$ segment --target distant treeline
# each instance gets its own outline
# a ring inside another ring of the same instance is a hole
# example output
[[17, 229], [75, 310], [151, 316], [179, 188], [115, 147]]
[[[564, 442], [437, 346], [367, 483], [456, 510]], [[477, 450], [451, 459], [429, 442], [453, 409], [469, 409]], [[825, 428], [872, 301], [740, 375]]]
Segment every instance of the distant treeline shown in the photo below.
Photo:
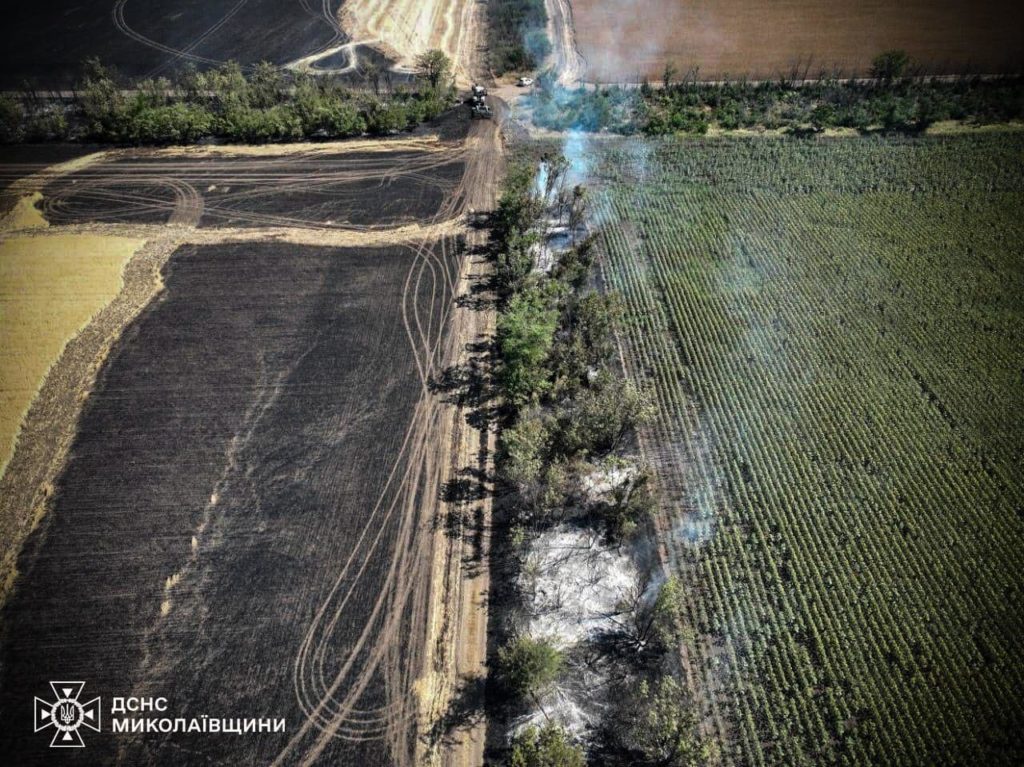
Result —
[[668, 67], [661, 88], [645, 82], [637, 88], [605, 86], [567, 90], [558, 88], [552, 75], [542, 76], [533, 100], [535, 124], [557, 130], [609, 131], [626, 134], [706, 133], [709, 128], [785, 129], [814, 132], [830, 128], [849, 128], [864, 132], [872, 130], [918, 132], [941, 120], [963, 120], [981, 124], [1024, 119], [1024, 78], [907, 78], [885, 65], [897, 52], [890, 52], [877, 58], [873, 78], [858, 80], [830, 79], [806, 82], [784, 79], [755, 82], [741, 80], [710, 83], [697, 82], [695, 70], [677, 80], [674, 68]]
[[546, 34], [547, 16], [544, 0], [493, 0], [489, 4], [489, 63], [494, 74], [499, 76], [508, 72], [532, 70], [540, 66], [551, 51], [551, 44]]
[[0, 143], [75, 140], [136, 144], [189, 144], [205, 139], [255, 143], [313, 138], [341, 138], [366, 134], [381, 135], [409, 129], [442, 113], [455, 102], [450, 62], [435, 50], [420, 58], [420, 76], [414, 86], [392, 87], [379, 69], [369, 76], [366, 91], [349, 89], [331, 79], [284, 71], [266, 62], [246, 70], [232, 61], [206, 72], [189, 67], [175, 77], [125, 81], [97, 60], [88, 60], [71, 99], [53, 99], [26, 89], [21, 95], [0, 95]]

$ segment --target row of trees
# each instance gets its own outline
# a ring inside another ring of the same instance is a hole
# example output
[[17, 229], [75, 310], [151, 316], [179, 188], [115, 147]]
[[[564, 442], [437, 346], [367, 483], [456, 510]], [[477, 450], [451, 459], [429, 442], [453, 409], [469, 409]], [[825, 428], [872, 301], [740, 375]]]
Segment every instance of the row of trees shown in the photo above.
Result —
[[[619, 296], [594, 290], [595, 237], [581, 234], [588, 197], [585, 189], [567, 184], [569, 164], [562, 156], [545, 156], [542, 161], [512, 167], [492, 221], [497, 293], [501, 299], [497, 326], [498, 384], [505, 404], [497, 468], [503, 493], [500, 505], [509, 515], [511, 559], [516, 560], [523, 543], [532, 535], [569, 516], [595, 524], [612, 542], [628, 538], [650, 518], [655, 502], [650, 475], [633, 456], [632, 434], [652, 413], [645, 394], [623, 378], [616, 363], [615, 329], [623, 308]], [[686, 690], [674, 680], [676, 651], [682, 638], [679, 584], [671, 579], [659, 589], [645, 581], [624, 601], [616, 621], [618, 629], [601, 651], [614, 655], [614, 708], [587, 752], [555, 722], [521, 731], [513, 740], [507, 762], [514, 767], [582, 766], [588, 763], [689, 767], [707, 761], [706, 746], [697, 735], [694, 708]], [[547, 640], [521, 634], [512, 636], [498, 649], [493, 674], [506, 700], [535, 706], [566, 670], [566, 654]], [[567, 225], [574, 244], [559, 254], [549, 268], [541, 268], [548, 227]], [[618, 477], [611, 491], [597, 498], [583, 491], [587, 476]]]
[[20, 98], [0, 97], [0, 139], [5, 142], [72, 139], [133, 144], [189, 144], [208, 138], [251, 143], [318, 138], [341, 138], [365, 134], [382, 135], [402, 131], [434, 118], [452, 106], [456, 98], [450, 61], [441, 51], [429, 51], [419, 58], [416, 85], [382, 92], [377, 80], [372, 91], [355, 91], [330, 78], [289, 72], [265, 62], [246, 70], [233, 61], [204, 72], [189, 65], [172, 80], [160, 77], [130, 83], [95, 59], [85, 62], [83, 77], [70, 104], [27, 93]]
[[927, 78], [904, 77], [910, 60], [903, 51], [891, 51], [876, 57], [871, 77], [860, 80], [828, 78], [803, 81], [788, 77], [758, 82], [738, 80], [709, 83], [700, 82], [697, 68], [682, 74], [672, 65], [666, 67], [661, 87], [656, 88], [646, 81], [637, 89], [617, 87], [580, 88], [569, 92], [557, 88], [553, 77], [543, 77], [535, 98], [534, 121], [539, 125], [553, 129], [606, 130], [626, 134], [638, 132], [654, 135], [677, 133], [704, 134], [711, 126], [731, 130], [739, 128], [809, 130], [842, 127], [865, 131], [874, 130], [920, 132], [941, 120], [963, 120], [982, 124], [1024, 119], [1024, 78]]
[[488, 58], [491, 69], [497, 75], [512, 72], [532, 70], [540, 66], [550, 53], [551, 45], [546, 32], [547, 14], [544, 0], [490, 0], [488, 14]]
[[[618, 294], [597, 292], [590, 286], [596, 237], [575, 234], [577, 242], [559, 255], [547, 272], [537, 268], [538, 257], [546, 245], [543, 230], [547, 224], [566, 225], [577, 234], [587, 198], [584, 188], [566, 186], [568, 164], [561, 156], [544, 158], [543, 185], [537, 183], [537, 168], [528, 164], [510, 170], [494, 219], [496, 254], [496, 287], [502, 302], [497, 324], [497, 341], [501, 364], [497, 374], [507, 411], [502, 440], [501, 478], [516, 495], [521, 522], [544, 526], [582, 508], [582, 478], [595, 473], [606, 473], [622, 460], [618, 455], [637, 426], [650, 417], [651, 407], [645, 394], [617, 372], [615, 327], [623, 308]], [[636, 472], [620, 502], [605, 500], [585, 509], [605, 522], [610, 537], [627, 536], [650, 511], [654, 501], [644, 472]]]

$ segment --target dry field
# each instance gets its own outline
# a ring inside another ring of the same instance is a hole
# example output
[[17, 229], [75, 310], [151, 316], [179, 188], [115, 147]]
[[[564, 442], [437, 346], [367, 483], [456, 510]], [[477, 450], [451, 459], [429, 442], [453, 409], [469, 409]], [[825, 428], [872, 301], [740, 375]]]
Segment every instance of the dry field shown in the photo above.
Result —
[[96, 55], [126, 74], [136, 76], [165, 74], [189, 62], [203, 68], [231, 58], [247, 65], [264, 59], [278, 64], [336, 45], [346, 39], [337, 17], [341, 1], [280, 3], [273, 0], [208, 0], [200, 3], [181, 0], [151, 4], [140, 0], [86, 0], [82, 2], [63, 1], [53, 4], [16, 3], [5, 7], [3, 45], [0, 49], [0, 83], [6, 88], [20, 88], [25, 80], [44, 87], [69, 86], [79, 76], [82, 60]]
[[51, 366], [57, 359], [67, 341], [81, 330], [97, 312], [109, 303], [120, 289], [123, 266], [144, 241], [132, 238], [88, 235], [70, 235], [53, 237], [21, 237], [0, 240], [0, 401], [0, 474], [6, 466], [14, 449], [16, 435], [30, 404]]
[[1024, 6], [1011, 0], [866, 0], [849, 4], [830, 0], [782, 0], [770, 3], [753, 3], [748, 0], [726, 0], [687, 2], [680, 0], [572, 0], [577, 45], [586, 63], [584, 80], [605, 82], [632, 81], [644, 75], [659, 79], [667, 61], [685, 70], [699, 65], [702, 78], [729, 76], [773, 77], [797, 67], [811, 76], [838, 66], [847, 75], [864, 73], [874, 55], [886, 49], [901, 48], [936, 72], [958, 73], [969, 67], [971, 71], [991, 73], [1017, 68], [1024, 60], [1020, 42], [1024, 37]]
[[466, 66], [467, 62], [474, 60], [481, 41], [477, 36], [479, 25], [474, 22], [473, 15], [478, 12], [476, 0], [454, 0], [450, 2], [435, 0], [349, 0], [343, 4], [341, 15], [343, 27], [351, 40], [364, 43], [379, 49], [402, 66], [411, 67], [417, 55], [431, 49], [442, 49], [456, 64], [456, 72], [461, 80], [473, 79]]

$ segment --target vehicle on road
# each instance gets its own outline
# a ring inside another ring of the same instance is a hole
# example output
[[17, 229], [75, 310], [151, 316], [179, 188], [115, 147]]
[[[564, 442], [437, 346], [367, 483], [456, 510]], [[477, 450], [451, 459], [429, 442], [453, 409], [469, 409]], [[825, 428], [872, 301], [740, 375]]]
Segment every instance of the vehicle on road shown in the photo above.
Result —
[[533, 85], [534, 81], [534, 78], [524, 76], [517, 79], [517, 85], [520, 87], [527, 87]]

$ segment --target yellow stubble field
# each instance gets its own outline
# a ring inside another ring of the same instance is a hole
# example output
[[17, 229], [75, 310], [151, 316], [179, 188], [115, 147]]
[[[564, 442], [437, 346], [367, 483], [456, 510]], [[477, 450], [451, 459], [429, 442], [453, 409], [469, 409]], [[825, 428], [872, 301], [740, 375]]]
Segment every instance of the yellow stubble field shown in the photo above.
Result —
[[[0, 238], [0, 474], [12, 456], [22, 420], [48, 372], [68, 341], [86, 325], [94, 315], [116, 296], [122, 285], [122, 272], [129, 259], [143, 244], [145, 240], [126, 237], [79, 234], [35, 236], [28, 232], [23, 235]], [[22, 216], [31, 216], [31, 212], [22, 210]]]

